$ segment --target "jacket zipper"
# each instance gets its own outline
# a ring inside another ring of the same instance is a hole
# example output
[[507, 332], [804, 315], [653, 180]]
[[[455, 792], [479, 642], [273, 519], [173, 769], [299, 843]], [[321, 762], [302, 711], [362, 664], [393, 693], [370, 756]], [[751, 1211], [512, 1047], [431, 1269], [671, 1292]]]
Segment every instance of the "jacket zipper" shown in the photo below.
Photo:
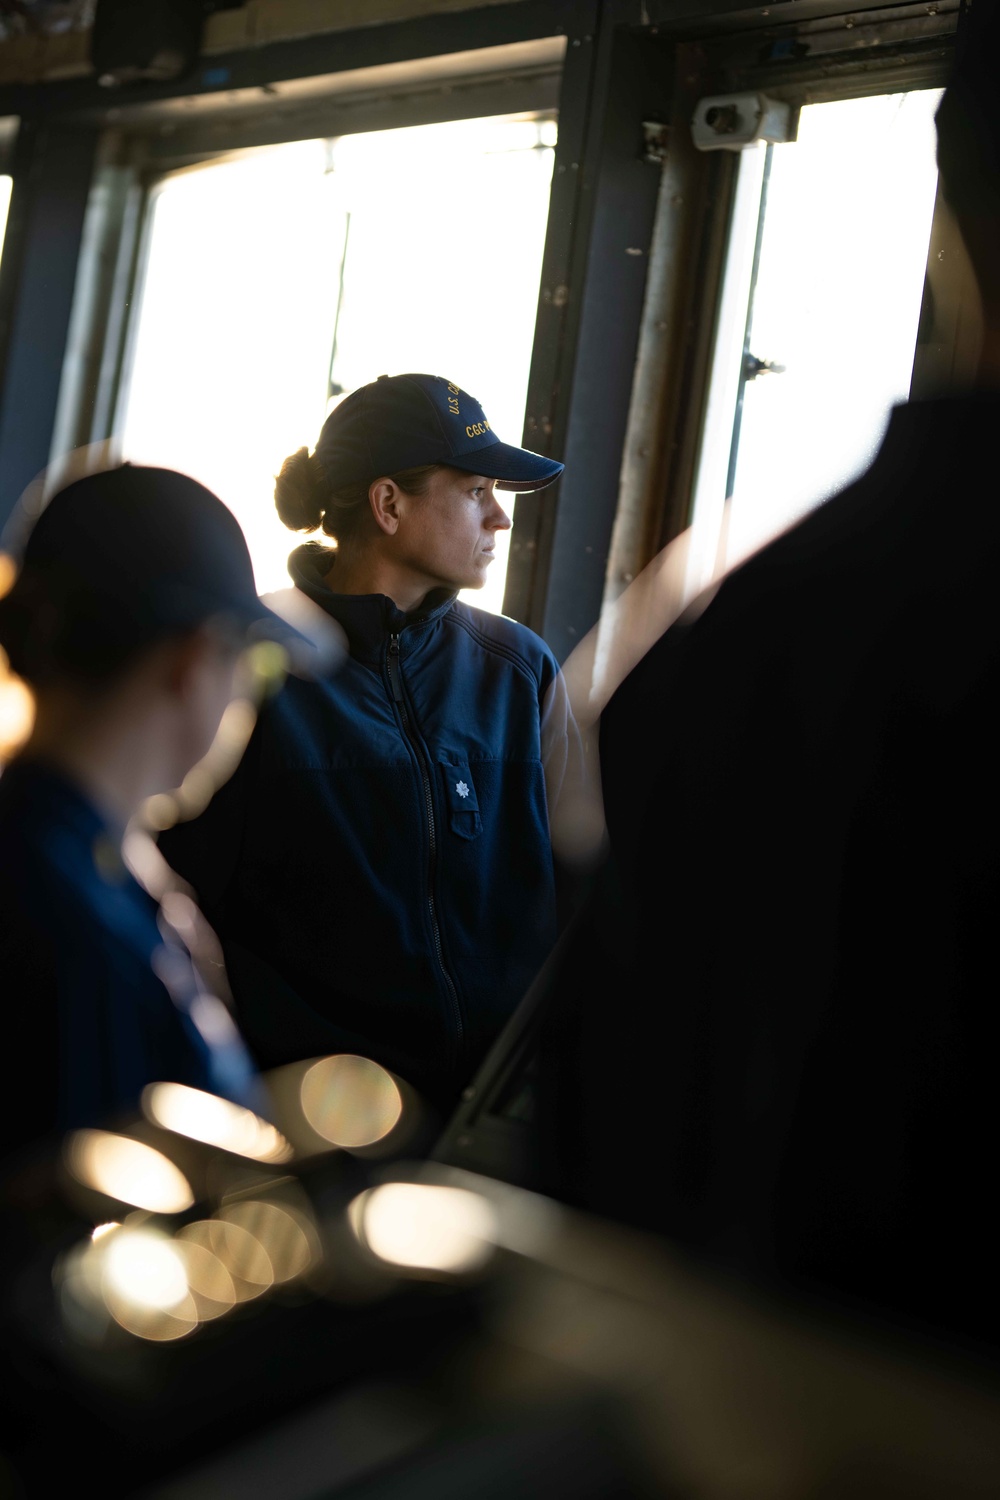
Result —
[[387, 661], [389, 680], [393, 698], [399, 712], [404, 731], [416, 755], [422, 781], [429, 836], [429, 855], [427, 897], [435, 952], [451, 1006], [457, 1037], [456, 1062], [460, 1059], [463, 1047], [464, 1031], [461, 1009], [457, 989], [444, 962], [443, 948], [434, 893], [434, 878], [437, 855], [437, 842], [430, 773], [422, 747], [414, 731], [403, 695], [400, 662], [399, 635], [393, 632], [390, 637]]

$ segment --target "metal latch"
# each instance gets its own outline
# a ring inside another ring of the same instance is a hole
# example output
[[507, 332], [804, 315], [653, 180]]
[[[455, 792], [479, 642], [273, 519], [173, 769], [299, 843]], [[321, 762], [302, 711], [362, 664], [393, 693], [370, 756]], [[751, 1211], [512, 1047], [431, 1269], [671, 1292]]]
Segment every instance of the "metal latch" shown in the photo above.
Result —
[[762, 93], [755, 92], [706, 97], [697, 102], [691, 124], [693, 145], [700, 150], [741, 150], [758, 141], [781, 143], [793, 141], [797, 135], [798, 112], [789, 103], [773, 99]]
[[786, 366], [771, 359], [762, 359], [749, 352], [743, 355], [742, 377], [745, 382], [752, 381], [761, 375], [785, 373]]

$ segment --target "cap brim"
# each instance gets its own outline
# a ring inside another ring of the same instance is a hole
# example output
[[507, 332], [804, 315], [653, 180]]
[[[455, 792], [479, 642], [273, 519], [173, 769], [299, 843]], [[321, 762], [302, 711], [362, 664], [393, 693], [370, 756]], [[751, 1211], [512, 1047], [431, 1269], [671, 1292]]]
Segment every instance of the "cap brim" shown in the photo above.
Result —
[[221, 617], [230, 619], [237, 629], [245, 633], [245, 645], [250, 646], [262, 642], [271, 642], [284, 649], [289, 669], [294, 675], [308, 677], [316, 675], [317, 655], [317, 643], [276, 612], [263, 604], [254, 607], [242, 602], [228, 608], [224, 607], [217, 612]]
[[242, 616], [247, 628], [248, 640], [269, 640], [290, 648], [309, 644], [306, 637], [294, 626], [265, 605], [261, 605], [260, 609], [243, 611]]
[[259, 609], [248, 631], [248, 639], [272, 640], [284, 647], [288, 653], [291, 669], [295, 675], [307, 677], [323, 676], [336, 669], [349, 653], [342, 626], [297, 588], [290, 587], [268, 593], [259, 602]]
[[448, 458], [445, 462], [450, 466], [496, 480], [498, 489], [510, 492], [528, 492], [542, 489], [552, 483], [563, 472], [564, 464], [525, 449], [497, 441]]

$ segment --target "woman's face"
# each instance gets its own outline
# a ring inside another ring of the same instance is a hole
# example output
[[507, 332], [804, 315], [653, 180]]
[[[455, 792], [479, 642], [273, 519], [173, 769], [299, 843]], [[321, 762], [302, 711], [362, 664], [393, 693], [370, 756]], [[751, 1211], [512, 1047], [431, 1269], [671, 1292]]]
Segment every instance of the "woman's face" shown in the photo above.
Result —
[[425, 582], [427, 591], [438, 586], [451, 589], [483, 587], [494, 553], [497, 532], [509, 528], [512, 522], [494, 495], [495, 481], [445, 466], [432, 475], [426, 491], [420, 496], [404, 496], [396, 538], [396, 562]]

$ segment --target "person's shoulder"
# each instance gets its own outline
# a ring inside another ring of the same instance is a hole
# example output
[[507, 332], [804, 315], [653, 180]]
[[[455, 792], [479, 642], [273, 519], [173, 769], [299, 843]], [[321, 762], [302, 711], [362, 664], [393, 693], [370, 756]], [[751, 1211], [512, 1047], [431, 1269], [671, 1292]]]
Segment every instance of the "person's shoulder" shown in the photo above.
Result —
[[544, 640], [528, 627], [508, 617], [469, 605], [457, 600], [449, 614], [450, 621], [487, 650], [510, 659], [515, 658], [538, 679], [550, 680], [558, 671], [558, 665], [551, 650]]
[[15, 761], [0, 776], [0, 873], [8, 878], [13, 891], [34, 879], [37, 872], [46, 870], [52, 863], [53, 852], [64, 842], [64, 821], [60, 817], [59, 793], [65, 789], [31, 766]]

